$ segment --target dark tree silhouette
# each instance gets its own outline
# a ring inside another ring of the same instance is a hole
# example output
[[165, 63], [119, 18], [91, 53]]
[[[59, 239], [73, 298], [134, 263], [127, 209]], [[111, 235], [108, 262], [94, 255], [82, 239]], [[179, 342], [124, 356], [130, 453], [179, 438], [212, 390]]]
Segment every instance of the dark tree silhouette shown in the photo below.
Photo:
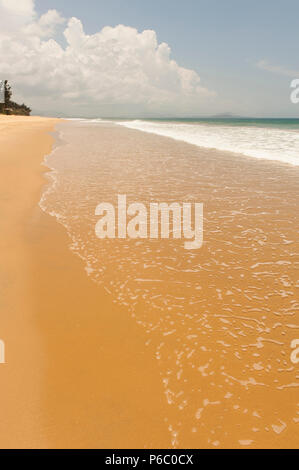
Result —
[[11, 86], [9, 84], [7, 80], [6, 79], [4, 83], [5, 91], [5, 103], [0, 104], [0, 113], [5, 114], [21, 115], [25, 115], [29, 116], [31, 112], [30, 108], [24, 104], [20, 105], [15, 102], [11, 100], [12, 94]]
[[11, 86], [9, 85], [7, 80], [5, 80], [5, 105], [8, 106], [10, 102], [11, 97], [12, 95]]

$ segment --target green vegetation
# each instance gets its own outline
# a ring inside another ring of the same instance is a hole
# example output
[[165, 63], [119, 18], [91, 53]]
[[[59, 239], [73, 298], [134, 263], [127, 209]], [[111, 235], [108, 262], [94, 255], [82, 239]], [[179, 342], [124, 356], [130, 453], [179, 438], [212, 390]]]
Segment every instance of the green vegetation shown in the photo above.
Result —
[[20, 105], [15, 102], [11, 100], [12, 92], [10, 85], [9, 85], [7, 80], [5, 80], [5, 103], [0, 103], [0, 114], [15, 115], [20, 115], [29, 116], [31, 112], [30, 108], [24, 104]]

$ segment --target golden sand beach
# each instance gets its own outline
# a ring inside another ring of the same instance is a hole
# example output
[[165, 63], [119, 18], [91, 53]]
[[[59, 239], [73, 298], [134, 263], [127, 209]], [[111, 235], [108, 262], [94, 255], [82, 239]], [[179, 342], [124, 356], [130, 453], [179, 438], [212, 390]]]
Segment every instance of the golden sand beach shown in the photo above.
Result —
[[45, 168], [41, 166], [44, 156], [51, 151], [52, 135], [57, 119], [4, 117], [0, 119], [0, 140], [1, 152], [0, 163], [1, 185], [0, 196], [1, 228], [0, 243], [2, 260], [0, 270], [0, 338], [5, 342], [6, 364], [0, 364], [0, 448], [107, 448], [128, 447], [135, 448], [167, 446], [169, 442], [167, 428], [163, 421], [163, 390], [151, 351], [145, 348], [145, 339], [134, 321], [113, 305], [107, 295], [87, 278], [81, 261], [68, 250], [68, 236], [60, 225], [38, 207], [42, 187], [45, 183], [43, 175]]
[[[5, 342], [6, 364], [0, 364], [0, 447], [95, 448], [254, 448], [297, 447], [299, 426], [298, 371], [290, 361], [290, 343], [298, 334], [298, 298], [295, 291], [297, 262], [296, 252], [298, 187], [298, 171], [290, 166], [217, 152], [110, 124], [65, 123], [51, 118], [0, 118], [0, 207], [1, 219], [0, 244], [2, 259], [0, 270], [0, 338]], [[95, 240], [95, 205], [102, 201], [113, 202], [119, 193], [146, 203], [153, 199], [168, 202], [194, 199], [205, 204], [205, 242], [202, 249], [192, 254], [183, 249], [181, 240], [148, 241]], [[55, 190], [44, 173], [50, 171], [41, 163], [52, 150], [54, 127], [59, 133], [59, 144], [46, 163], [56, 174]], [[52, 190], [43, 198], [44, 212], [38, 205], [46, 184]], [[65, 228], [46, 212], [55, 214]]]

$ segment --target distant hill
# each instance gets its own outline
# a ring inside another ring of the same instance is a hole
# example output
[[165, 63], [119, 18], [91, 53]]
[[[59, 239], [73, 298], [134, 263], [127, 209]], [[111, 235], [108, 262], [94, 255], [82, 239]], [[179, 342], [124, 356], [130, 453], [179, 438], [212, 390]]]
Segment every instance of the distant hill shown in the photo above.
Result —
[[12, 93], [10, 85], [9, 85], [7, 79], [4, 83], [5, 101], [5, 103], [0, 103], [0, 114], [13, 115], [18, 115], [29, 116], [31, 112], [31, 109], [23, 103], [21, 105], [11, 100]]
[[237, 115], [236, 115], [232, 113], [221, 113], [223, 114], [219, 114], [212, 116], [211, 117], [211, 118], [216, 119], [242, 119], [245, 117]]

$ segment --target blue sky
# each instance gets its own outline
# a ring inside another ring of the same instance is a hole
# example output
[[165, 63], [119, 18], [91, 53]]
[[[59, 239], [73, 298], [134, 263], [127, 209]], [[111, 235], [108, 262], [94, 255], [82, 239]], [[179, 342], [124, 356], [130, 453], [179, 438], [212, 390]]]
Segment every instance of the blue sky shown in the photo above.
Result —
[[[107, 25], [114, 26], [121, 24], [136, 28], [139, 32], [148, 29], [156, 31], [159, 44], [165, 42], [171, 47], [171, 57], [182, 67], [194, 70], [200, 77], [202, 86], [216, 93], [213, 103], [206, 103], [201, 107], [202, 114], [208, 114], [210, 109], [212, 113], [233, 112], [237, 114], [259, 116], [282, 116], [299, 117], [299, 105], [295, 105], [290, 102], [290, 83], [292, 79], [299, 78], [299, 4], [298, 0], [218, 0], [71, 0], [36, 0], [35, 9], [40, 15], [51, 9], [57, 9], [65, 18], [76, 17], [82, 22], [86, 34], [90, 35], [98, 32]], [[56, 35], [55, 39], [62, 44], [66, 41], [61, 33]]]
[[[298, 71], [299, 79], [299, 0], [224, 0], [84, 0], [38, 0], [36, 9], [41, 13], [51, 8], [55, 8], [62, 12], [66, 17], [75, 16], [82, 20], [86, 33], [90, 34], [98, 31], [104, 26], [122, 24], [135, 27], [139, 30], [152, 29], [156, 31], [159, 42], [165, 42], [170, 45], [173, 58], [182, 66], [193, 69], [199, 73], [203, 85], [216, 91], [219, 98], [219, 112], [230, 111], [231, 101], [235, 100], [241, 102], [233, 111], [245, 113], [248, 106], [250, 113], [264, 115], [286, 115], [299, 116], [299, 108], [289, 102], [291, 76], [270, 72], [256, 66], [259, 61], [264, 60], [270, 64], [288, 70]], [[252, 105], [252, 101], [256, 101], [256, 106]]]

